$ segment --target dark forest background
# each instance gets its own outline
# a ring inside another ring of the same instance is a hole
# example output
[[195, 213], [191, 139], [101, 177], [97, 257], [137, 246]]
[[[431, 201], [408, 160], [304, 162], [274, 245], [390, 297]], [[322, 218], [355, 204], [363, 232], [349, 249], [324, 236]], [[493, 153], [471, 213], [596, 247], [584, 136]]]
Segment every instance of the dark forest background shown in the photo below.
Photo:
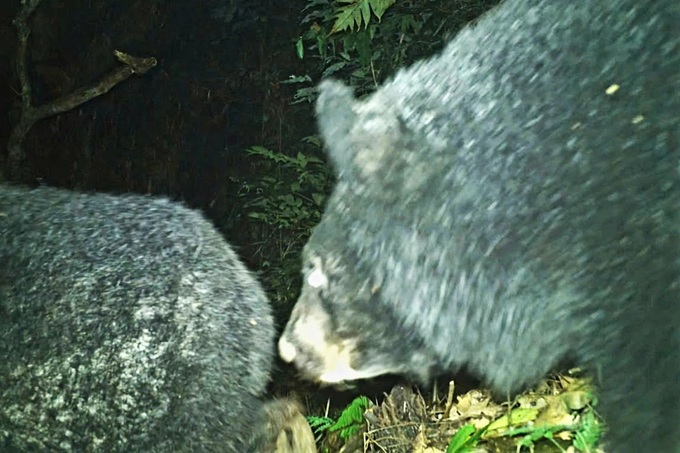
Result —
[[[313, 111], [316, 84], [324, 77], [333, 76], [353, 85], [360, 95], [371, 91], [400, 68], [438, 51], [455, 32], [493, 5], [497, 0], [310, 0], [79, 0], [3, 0], [0, 4], [0, 166], [4, 180], [32, 186], [41, 184], [83, 191], [130, 192], [167, 196], [205, 212], [264, 284], [273, 303], [279, 325], [283, 326], [299, 292], [300, 252], [310, 232], [319, 219], [332, 182], [316, 132]], [[124, 66], [113, 55], [117, 50], [135, 57], [156, 58], [156, 65], [144, 74], [136, 74], [117, 83], [111, 90], [60, 113], [35, 122], [25, 135], [15, 129], [26, 112], [26, 100], [34, 107], [58, 105], [79, 89], [100, 86], [108, 74]], [[35, 8], [26, 21], [28, 36], [25, 55], [21, 53], [15, 18], [30, 4]], [[19, 139], [18, 154], [8, 153], [9, 138]], [[30, 82], [30, 95], [22, 104], [22, 86]], [[26, 70], [27, 80], [21, 80], [21, 64]]]

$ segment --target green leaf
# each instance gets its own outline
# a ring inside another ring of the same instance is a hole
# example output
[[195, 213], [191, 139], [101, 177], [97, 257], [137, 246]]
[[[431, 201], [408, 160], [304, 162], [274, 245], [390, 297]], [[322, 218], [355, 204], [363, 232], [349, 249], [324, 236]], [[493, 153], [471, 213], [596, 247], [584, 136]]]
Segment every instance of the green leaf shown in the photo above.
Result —
[[248, 215], [248, 217], [253, 218], [259, 220], [266, 221], [267, 217], [266, 215], [261, 213], [255, 212], [249, 212]]
[[297, 76], [292, 75], [285, 79], [280, 81], [280, 83], [285, 84], [291, 84], [308, 83], [312, 81], [310, 76], [309, 75]]
[[594, 451], [603, 430], [602, 426], [591, 410], [585, 412], [582, 416], [580, 427], [576, 433], [573, 442], [573, 446], [580, 451], [586, 451], [584, 452]]
[[306, 418], [310, 426], [315, 433], [319, 433], [325, 431], [335, 423], [332, 418], [326, 417], [322, 417], [310, 415]]
[[350, 437], [358, 431], [364, 422], [364, 413], [371, 403], [365, 396], [359, 396], [352, 401], [343, 411], [335, 424], [327, 429], [332, 432], [340, 430], [340, 437], [346, 439]]
[[490, 423], [487, 428], [486, 433], [487, 436], [492, 436], [507, 431], [509, 428], [526, 424], [527, 422], [535, 420], [538, 415], [539, 411], [533, 408], [516, 408]]
[[297, 163], [298, 164], [300, 168], [305, 168], [308, 162], [306, 155], [299, 151], [296, 157]]
[[478, 437], [474, 436], [476, 429], [473, 424], [467, 424], [460, 428], [455, 434], [447, 447], [446, 453], [464, 453], [470, 451], [475, 445]]
[[362, 2], [366, 2], [368, 0], [338, 0], [338, 3], [345, 3], [348, 5], [337, 8], [339, 9], [335, 16], [335, 22], [331, 30], [331, 34], [342, 31], [349, 30], [354, 31], [355, 27], [360, 29], [362, 22]]
[[[308, 143], [321, 147], [321, 142], [322, 144], [320, 137], [316, 134], [312, 135], [306, 136], [301, 139], [302, 143]], [[307, 159], [311, 162], [316, 163], [322, 163], [322, 160], [314, 157], [310, 157]]]
[[373, 12], [380, 21], [383, 15], [388, 8], [394, 4], [396, 0], [371, 0], [371, 7]]
[[314, 202], [317, 206], [322, 206], [325, 200], [326, 196], [323, 194], [317, 193], [313, 193], [312, 196], [312, 198]]
[[371, 14], [370, 9], [370, 5], [368, 0], [360, 0], [359, 6], [360, 6], [361, 13], [364, 25], [367, 26], [370, 20]]
[[296, 51], [298, 58], [302, 60], [304, 57], [304, 44], [302, 38], [303, 37], [299, 37], [296, 43]]

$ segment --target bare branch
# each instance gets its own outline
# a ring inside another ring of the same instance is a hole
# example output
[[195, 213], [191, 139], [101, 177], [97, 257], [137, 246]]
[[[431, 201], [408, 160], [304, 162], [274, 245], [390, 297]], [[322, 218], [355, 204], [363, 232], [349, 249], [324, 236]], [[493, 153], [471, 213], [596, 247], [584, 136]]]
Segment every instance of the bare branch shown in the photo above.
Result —
[[31, 31], [26, 21], [42, 0], [22, 0], [22, 7], [13, 22], [17, 30], [18, 44], [16, 63], [16, 69], [21, 89], [20, 93], [22, 109], [19, 122], [11, 132], [8, 142], [8, 155], [5, 175], [7, 179], [14, 179], [19, 177], [19, 171], [25, 158], [25, 154], [22, 145], [28, 131], [38, 120], [71, 110], [109, 91], [115, 86], [135, 74], [144, 74], [158, 63], [154, 57], [145, 58], [137, 57], [115, 50], [114, 55], [124, 66], [116, 68], [104, 76], [94, 85], [78, 89], [66, 95], [38, 107], [32, 105], [32, 90], [27, 68], [28, 61], [27, 54], [28, 39]]
[[43, 118], [67, 111], [87, 102], [92, 99], [109, 91], [116, 85], [134, 74], [144, 74], [158, 63], [154, 57], [147, 58], [133, 57], [119, 51], [114, 51], [114, 55], [122, 62], [127, 65], [115, 69], [103, 76], [101, 80], [94, 85], [78, 89], [49, 103], [33, 109], [34, 120], [36, 121]]

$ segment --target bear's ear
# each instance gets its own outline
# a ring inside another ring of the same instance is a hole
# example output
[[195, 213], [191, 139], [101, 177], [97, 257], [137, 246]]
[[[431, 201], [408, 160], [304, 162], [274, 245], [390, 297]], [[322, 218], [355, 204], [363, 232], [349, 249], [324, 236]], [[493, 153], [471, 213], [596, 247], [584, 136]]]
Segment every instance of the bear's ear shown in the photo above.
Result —
[[330, 79], [322, 82], [319, 86], [319, 95], [316, 106], [316, 112], [319, 129], [329, 157], [338, 178], [354, 173], [353, 168], [353, 151], [350, 145], [351, 141], [350, 137], [352, 129], [357, 120], [358, 116], [354, 109], [356, 101], [352, 89], [341, 82]]
[[380, 90], [364, 100], [356, 101], [351, 88], [339, 81], [325, 80], [319, 85], [319, 96], [316, 107], [317, 119], [321, 135], [338, 178], [352, 182], [361, 183], [376, 178], [381, 170], [385, 170], [384, 165], [391, 151], [396, 149], [403, 132], [397, 113], [397, 106], [387, 101], [385, 94]]

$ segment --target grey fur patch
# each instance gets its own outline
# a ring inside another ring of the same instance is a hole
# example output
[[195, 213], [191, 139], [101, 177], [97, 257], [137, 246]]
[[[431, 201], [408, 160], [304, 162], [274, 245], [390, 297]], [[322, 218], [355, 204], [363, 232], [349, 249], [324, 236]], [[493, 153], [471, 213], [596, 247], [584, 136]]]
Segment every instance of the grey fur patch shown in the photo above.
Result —
[[0, 392], [0, 449], [12, 451], [131, 451], [182, 452], [195, 451], [246, 452], [256, 432], [267, 425], [263, 397], [272, 365], [274, 329], [269, 305], [261, 286], [215, 229], [201, 214], [168, 200], [133, 195], [117, 196], [80, 194], [48, 188], [31, 190], [0, 185]]

